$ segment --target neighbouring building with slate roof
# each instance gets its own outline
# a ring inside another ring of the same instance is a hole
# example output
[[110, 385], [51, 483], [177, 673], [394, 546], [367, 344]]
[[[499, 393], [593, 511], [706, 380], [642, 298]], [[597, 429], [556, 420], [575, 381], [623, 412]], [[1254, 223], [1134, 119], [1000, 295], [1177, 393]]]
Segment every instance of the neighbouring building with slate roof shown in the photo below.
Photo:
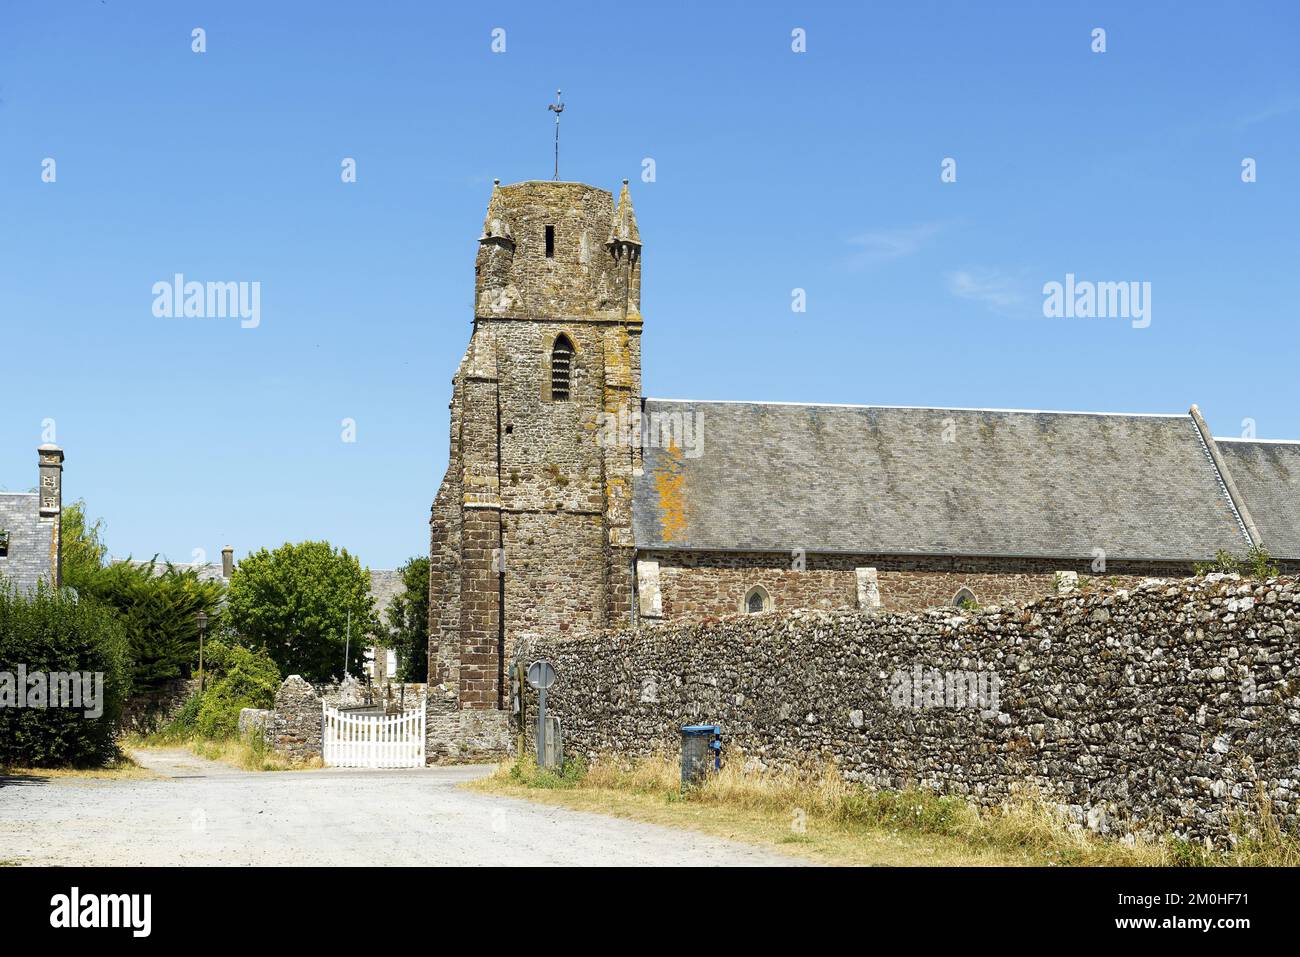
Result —
[[[388, 613], [395, 600], [406, 590], [401, 571], [393, 569], [369, 569], [370, 594], [374, 601], [374, 609], [382, 630], [386, 633], [390, 628]], [[379, 644], [368, 646], [365, 654], [367, 671], [373, 680], [382, 681], [396, 676], [398, 665], [395, 652]]]
[[207, 562], [195, 562], [185, 563], [171, 562], [164, 556], [160, 555], [148, 561], [132, 559], [110, 559], [115, 564], [123, 562], [142, 567], [151, 566], [153, 576], [162, 576], [170, 569], [183, 573], [193, 571], [201, 581], [207, 582], [216, 581], [228, 583], [234, 571], [234, 548], [228, 546], [222, 549], [222, 563], [219, 565]]
[[30, 593], [40, 584], [61, 587], [61, 563], [60, 526], [62, 507], [62, 463], [65, 455], [57, 446], [43, 445], [38, 450], [38, 483], [36, 492], [0, 492], [0, 587], [14, 588], [23, 593]]
[[1198, 410], [1166, 415], [661, 400], [641, 397], [641, 241], [626, 181], [620, 196], [578, 183], [528, 182], [493, 188], [476, 258], [474, 332], [452, 383], [450, 461], [431, 512], [430, 685], [431, 738], [481, 742], [500, 732], [509, 709], [508, 665], [517, 636], [534, 632], [557, 634], [792, 608], [901, 610], [1035, 598], [1092, 576], [1123, 581], [1192, 573], [1193, 564], [1263, 546], [1286, 568], [1300, 569], [1300, 443], [1215, 439]]

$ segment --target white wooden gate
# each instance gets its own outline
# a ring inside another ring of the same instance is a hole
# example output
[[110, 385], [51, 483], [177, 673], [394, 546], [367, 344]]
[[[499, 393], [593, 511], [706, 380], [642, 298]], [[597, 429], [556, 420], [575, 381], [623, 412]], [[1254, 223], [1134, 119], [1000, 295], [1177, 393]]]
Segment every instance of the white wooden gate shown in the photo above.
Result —
[[397, 715], [360, 714], [343, 712], [331, 707], [323, 706], [323, 761], [326, 766], [343, 767], [389, 768], [423, 767], [425, 763], [425, 712], [423, 708]]

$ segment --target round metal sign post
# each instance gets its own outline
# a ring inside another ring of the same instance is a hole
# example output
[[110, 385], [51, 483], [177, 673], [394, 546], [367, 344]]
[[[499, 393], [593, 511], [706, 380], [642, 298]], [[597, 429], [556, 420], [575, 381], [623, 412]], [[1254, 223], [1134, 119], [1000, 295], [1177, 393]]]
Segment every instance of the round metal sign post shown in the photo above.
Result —
[[546, 690], [556, 681], [556, 671], [548, 661], [541, 659], [528, 666], [527, 677], [528, 683], [538, 691], [538, 725], [536, 739], [538, 768], [545, 767], [546, 713]]
[[527, 680], [532, 687], [539, 690], [544, 690], [550, 687], [556, 679], [556, 673], [552, 665], [547, 661], [543, 659], [534, 662], [528, 667]]

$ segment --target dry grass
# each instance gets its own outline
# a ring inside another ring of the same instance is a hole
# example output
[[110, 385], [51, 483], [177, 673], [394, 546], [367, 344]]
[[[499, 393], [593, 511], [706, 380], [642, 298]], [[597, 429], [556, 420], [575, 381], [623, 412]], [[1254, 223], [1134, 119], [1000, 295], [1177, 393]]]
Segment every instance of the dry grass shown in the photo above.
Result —
[[0, 777], [32, 777], [66, 779], [106, 780], [146, 780], [160, 778], [156, 773], [142, 767], [124, 753], [117, 761], [100, 768], [33, 768], [13, 766], [0, 766]]
[[682, 794], [677, 759], [662, 757], [626, 763], [604, 760], [586, 768], [572, 764], [561, 774], [538, 770], [533, 761], [501, 766], [493, 776], [467, 786], [578, 809], [699, 830], [737, 840], [769, 845], [825, 864], [977, 866], [1000, 865], [1131, 866], [1296, 864], [1298, 844], [1273, 826], [1262, 827], [1256, 840], [1241, 840], [1231, 853], [1215, 853], [1177, 842], [1126, 844], [1100, 837], [1068, 823], [1057, 810], [1037, 800], [1022, 797], [995, 809], [979, 809], [963, 800], [922, 791], [870, 791], [844, 781], [834, 768], [747, 774], [735, 759], [699, 787]]
[[239, 736], [223, 739], [207, 739], [196, 737], [179, 737], [172, 735], [155, 735], [143, 737], [135, 736], [126, 738], [122, 743], [123, 747], [138, 749], [166, 747], [184, 747], [200, 758], [219, 762], [247, 771], [271, 771], [304, 770], [322, 767], [320, 759], [305, 763], [291, 762], [279, 754], [266, 748], [264, 740], [260, 735]]
[[275, 771], [304, 770], [323, 767], [323, 763], [318, 759], [305, 763], [296, 763], [265, 747], [263, 740], [260, 736], [250, 736], [245, 738], [235, 737], [219, 740], [193, 739], [186, 745], [198, 756], [230, 765], [248, 771]]

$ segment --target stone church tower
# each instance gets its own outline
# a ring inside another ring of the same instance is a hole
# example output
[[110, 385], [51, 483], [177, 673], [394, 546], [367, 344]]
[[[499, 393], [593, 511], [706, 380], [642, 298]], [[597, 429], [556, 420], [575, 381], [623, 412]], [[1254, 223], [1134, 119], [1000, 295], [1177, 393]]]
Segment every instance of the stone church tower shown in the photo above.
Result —
[[637, 440], [609, 441], [609, 416], [624, 422], [640, 404], [641, 244], [626, 179], [616, 205], [611, 193], [585, 184], [537, 181], [494, 187], [476, 256], [474, 324], [469, 346], [453, 380], [449, 464], [431, 514], [429, 756], [434, 757], [498, 750], [509, 740], [510, 661], [517, 636], [535, 631], [553, 635], [631, 623], [633, 596], [632, 480], [642, 454]]

